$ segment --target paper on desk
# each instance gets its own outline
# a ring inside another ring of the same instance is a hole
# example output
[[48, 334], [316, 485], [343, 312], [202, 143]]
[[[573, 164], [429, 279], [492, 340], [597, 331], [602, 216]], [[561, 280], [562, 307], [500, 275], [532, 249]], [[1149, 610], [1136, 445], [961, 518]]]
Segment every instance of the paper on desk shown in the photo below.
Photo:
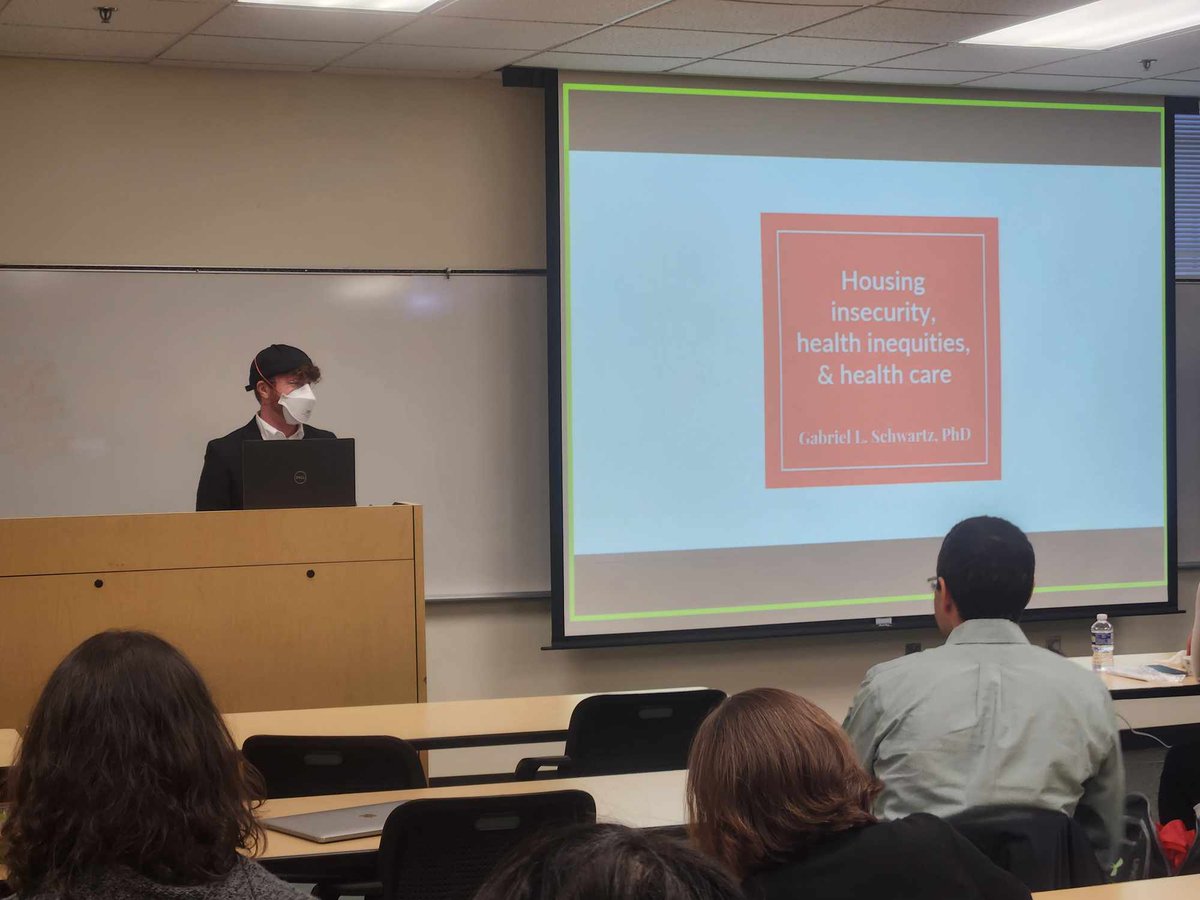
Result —
[[[1161, 672], [1146, 665], [1124, 667], [1118, 666], [1108, 669], [1105, 673], [1113, 676], [1153, 683], [1175, 684], [1183, 681], [1186, 676], [1182, 671], [1176, 674]], [[1162, 663], [1162, 665], [1169, 665], [1169, 663]]]

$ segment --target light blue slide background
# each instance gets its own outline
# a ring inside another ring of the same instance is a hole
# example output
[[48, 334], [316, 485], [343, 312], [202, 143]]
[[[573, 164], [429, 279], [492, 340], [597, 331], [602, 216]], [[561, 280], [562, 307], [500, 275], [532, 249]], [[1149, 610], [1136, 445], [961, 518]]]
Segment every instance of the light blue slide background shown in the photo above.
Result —
[[[570, 286], [575, 553], [584, 554], [857, 541], [940, 536], [958, 519], [983, 512], [1009, 517], [1028, 532], [1162, 526], [1165, 518], [1161, 185], [1158, 168], [876, 161], [575, 151], [570, 153]], [[761, 212], [999, 217], [1002, 368], [1002, 477], [1001, 481], [766, 490], [764, 485], [763, 356], [760, 220]]]

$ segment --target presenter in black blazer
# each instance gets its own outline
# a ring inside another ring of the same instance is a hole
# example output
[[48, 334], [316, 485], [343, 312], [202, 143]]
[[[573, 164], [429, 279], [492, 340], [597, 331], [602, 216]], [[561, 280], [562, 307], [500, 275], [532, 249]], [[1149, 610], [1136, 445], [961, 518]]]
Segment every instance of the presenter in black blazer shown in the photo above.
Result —
[[260, 410], [249, 423], [222, 437], [208, 443], [197, 490], [196, 511], [243, 509], [242, 444], [247, 441], [274, 440], [334, 439], [336, 434], [308, 425], [316, 402], [311, 385], [320, 380], [321, 371], [302, 350], [288, 345], [274, 344], [256, 354], [250, 365], [246, 391], [254, 391]]

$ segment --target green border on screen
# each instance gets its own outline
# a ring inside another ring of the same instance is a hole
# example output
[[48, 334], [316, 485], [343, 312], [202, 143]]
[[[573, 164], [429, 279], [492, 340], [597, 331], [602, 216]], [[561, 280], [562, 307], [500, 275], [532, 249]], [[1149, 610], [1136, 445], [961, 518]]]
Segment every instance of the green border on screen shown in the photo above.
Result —
[[[561, 203], [562, 239], [562, 395], [564, 442], [564, 472], [565, 586], [568, 622], [601, 622], [652, 619], [910, 602], [929, 599], [929, 593], [859, 598], [756, 604], [688, 609], [650, 610], [622, 613], [580, 615], [576, 613], [573, 502], [574, 493], [571, 348], [570, 141], [569, 99], [571, 91], [682, 95], [784, 100], [1063, 110], [1148, 113], [1160, 116], [1160, 180], [1162, 185], [1164, 217], [1160, 227], [1163, 250], [1163, 300], [1161, 309], [1164, 352], [1166, 347], [1166, 164], [1165, 160], [1166, 112], [1163, 107], [1062, 102], [968, 99], [844, 94], [570, 82], [560, 85], [562, 199]], [[1165, 520], [1168, 508], [1167, 377], [1164, 366], [1163, 419], [1163, 472], [1164, 482], [1163, 579], [1152, 581], [1045, 586], [1035, 588], [1034, 594], [1072, 593], [1168, 586], [1168, 526]]]

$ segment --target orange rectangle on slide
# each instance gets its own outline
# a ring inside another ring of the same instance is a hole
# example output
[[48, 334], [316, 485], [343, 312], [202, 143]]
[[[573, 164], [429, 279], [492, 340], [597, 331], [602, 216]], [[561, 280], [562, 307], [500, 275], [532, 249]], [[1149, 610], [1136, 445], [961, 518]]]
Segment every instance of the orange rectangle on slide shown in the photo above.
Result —
[[771, 488], [955, 481], [996, 480], [1001, 477], [1001, 436], [998, 220], [994, 218], [880, 216], [765, 213], [761, 216], [763, 256], [765, 431], [766, 487]]

